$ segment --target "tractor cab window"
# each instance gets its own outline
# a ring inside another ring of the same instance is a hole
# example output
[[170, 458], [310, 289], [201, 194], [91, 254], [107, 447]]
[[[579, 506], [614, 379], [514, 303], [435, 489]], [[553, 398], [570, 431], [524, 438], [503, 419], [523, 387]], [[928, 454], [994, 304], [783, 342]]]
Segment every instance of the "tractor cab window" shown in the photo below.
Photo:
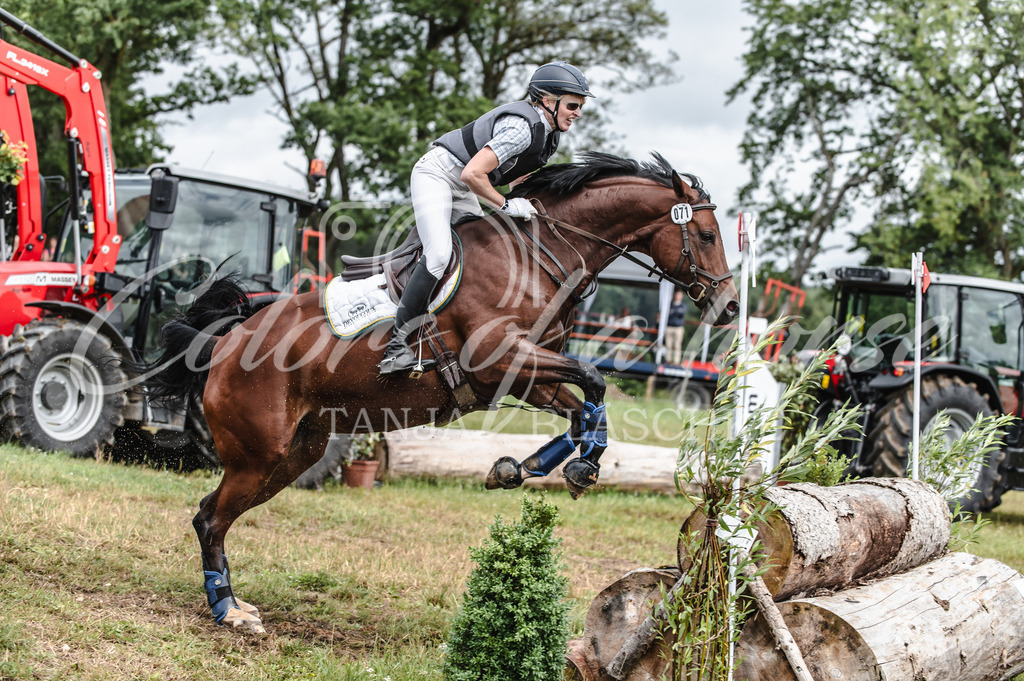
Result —
[[[844, 326], [853, 343], [851, 368], [855, 371], [878, 370], [898, 362], [913, 360], [915, 303], [912, 288], [905, 291], [877, 291], [865, 289], [854, 289], [848, 293]], [[934, 285], [928, 289], [922, 328], [922, 355], [932, 361], [948, 359], [953, 352], [952, 331], [955, 327], [956, 311], [956, 292], [954, 288]]]
[[[190, 292], [223, 264], [222, 274], [237, 273], [244, 284], [263, 291], [263, 286], [252, 280], [252, 275], [269, 273], [271, 264], [270, 239], [271, 214], [260, 206], [271, 198], [266, 194], [181, 178], [178, 184], [178, 193], [171, 226], [162, 233], [157, 267], [151, 276], [153, 287], [152, 303], [147, 318], [146, 328], [139, 331], [145, 335], [145, 357], [150, 361], [158, 355], [161, 329], [164, 323], [180, 314], [193, 300]], [[134, 235], [144, 230], [136, 230], [125, 244], [131, 250]]]
[[922, 357], [931, 362], [944, 362], [953, 361], [955, 353], [955, 337], [958, 315], [958, 289], [954, 286], [931, 284], [925, 294], [921, 339], [922, 343]]
[[260, 207], [269, 197], [264, 194], [231, 187], [203, 183], [182, 179], [178, 186], [178, 198], [171, 227], [163, 235], [159, 261], [168, 264], [168, 276], [180, 283], [190, 279], [193, 284], [200, 277], [211, 272], [223, 263], [225, 272], [237, 272], [244, 281], [254, 275], [269, 272], [271, 263], [270, 244], [270, 233], [271, 214]]
[[989, 374], [998, 367], [1021, 369], [1021, 336], [1022, 314], [1021, 301], [1015, 293], [964, 287], [961, 294], [963, 322], [961, 329], [960, 360]]
[[149, 256], [149, 248], [151, 241], [151, 234], [145, 224], [145, 218], [148, 210], [151, 181], [148, 176], [144, 175], [137, 178], [118, 178], [116, 186], [117, 209], [115, 219], [117, 231], [122, 240], [117, 259], [117, 271], [131, 277], [139, 277], [144, 275]]
[[876, 369], [906, 358], [905, 336], [912, 332], [914, 313], [913, 301], [901, 292], [879, 291], [857, 289], [850, 292], [844, 321], [845, 333], [850, 336], [853, 345], [851, 369], [855, 371], [864, 371]]
[[288, 288], [289, 282], [294, 275], [293, 269], [294, 253], [300, 236], [298, 232], [298, 207], [295, 202], [278, 197], [275, 202], [274, 237], [273, 241], [272, 270], [273, 277], [272, 286], [279, 291], [283, 291]]

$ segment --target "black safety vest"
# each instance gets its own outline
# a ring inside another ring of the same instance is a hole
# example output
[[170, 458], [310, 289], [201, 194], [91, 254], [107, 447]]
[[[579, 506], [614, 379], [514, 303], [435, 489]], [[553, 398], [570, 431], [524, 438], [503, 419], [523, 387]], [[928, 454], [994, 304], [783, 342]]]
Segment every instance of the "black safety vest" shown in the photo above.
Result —
[[493, 187], [504, 185], [545, 165], [557, 149], [560, 132], [556, 129], [546, 136], [546, 129], [540, 113], [529, 103], [524, 100], [499, 106], [463, 127], [447, 133], [436, 140], [433, 144], [447, 149], [465, 165], [493, 138], [493, 131], [496, 121], [503, 115], [517, 115], [523, 117], [530, 125], [532, 140], [529, 148], [521, 154], [508, 159], [487, 175]]

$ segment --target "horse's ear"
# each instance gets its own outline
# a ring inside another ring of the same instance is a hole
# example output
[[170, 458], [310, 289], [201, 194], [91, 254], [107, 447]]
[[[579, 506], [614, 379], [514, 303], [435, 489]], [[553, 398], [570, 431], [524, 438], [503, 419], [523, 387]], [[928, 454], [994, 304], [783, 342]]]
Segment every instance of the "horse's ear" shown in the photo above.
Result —
[[685, 197], [685, 186], [683, 181], [677, 171], [673, 169], [672, 172], [672, 184], [675, 191], [678, 197], [683, 198]]

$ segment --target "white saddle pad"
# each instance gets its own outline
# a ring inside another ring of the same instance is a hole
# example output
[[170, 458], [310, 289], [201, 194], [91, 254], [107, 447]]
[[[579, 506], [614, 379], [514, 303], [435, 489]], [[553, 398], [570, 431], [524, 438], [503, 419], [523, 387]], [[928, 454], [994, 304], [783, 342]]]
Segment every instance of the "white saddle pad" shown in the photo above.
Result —
[[[339, 277], [333, 278], [328, 284], [324, 293], [324, 302], [327, 318], [334, 334], [342, 339], [354, 339], [378, 323], [394, 319], [398, 306], [392, 299], [386, 285], [385, 276], [381, 273], [365, 279], [348, 282]], [[429, 305], [430, 312], [436, 313], [446, 305], [453, 296], [461, 279], [461, 262], [459, 269], [445, 284]]]

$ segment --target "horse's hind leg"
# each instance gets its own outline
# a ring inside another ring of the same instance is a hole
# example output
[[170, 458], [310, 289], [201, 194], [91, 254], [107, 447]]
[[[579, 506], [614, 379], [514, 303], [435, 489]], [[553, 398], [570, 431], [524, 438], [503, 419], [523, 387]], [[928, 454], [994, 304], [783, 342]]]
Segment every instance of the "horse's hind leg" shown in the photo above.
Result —
[[265, 633], [256, 608], [236, 598], [233, 592], [224, 544], [226, 534], [235, 521], [246, 511], [270, 497], [263, 497], [264, 489], [287, 454], [290, 444], [290, 432], [287, 439], [280, 435], [271, 436], [253, 429], [243, 439], [234, 432], [217, 431], [217, 446], [225, 467], [222, 479], [216, 490], [201, 501], [199, 511], [193, 519], [193, 525], [200, 543], [205, 588], [209, 604], [217, 624], [250, 630], [255, 633]]
[[255, 633], [265, 633], [257, 609], [234, 596], [224, 545], [224, 538], [233, 523], [249, 506], [243, 501], [244, 495], [239, 495], [237, 481], [227, 470], [217, 489], [200, 502], [200, 509], [193, 520], [193, 526], [200, 541], [205, 591], [216, 622], [221, 625], [247, 629]]
[[200, 502], [200, 511], [192, 521], [201, 545], [205, 589], [217, 624], [247, 629], [255, 633], [265, 633], [257, 608], [237, 598], [233, 593], [224, 546], [224, 539], [229, 528], [242, 513], [272, 498], [290, 484], [322, 455], [330, 432], [311, 431], [300, 426], [290, 442], [284, 445], [287, 455], [246, 459], [244, 466], [228, 466], [228, 461], [239, 461], [225, 455], [225, 473], [218, 488]]

